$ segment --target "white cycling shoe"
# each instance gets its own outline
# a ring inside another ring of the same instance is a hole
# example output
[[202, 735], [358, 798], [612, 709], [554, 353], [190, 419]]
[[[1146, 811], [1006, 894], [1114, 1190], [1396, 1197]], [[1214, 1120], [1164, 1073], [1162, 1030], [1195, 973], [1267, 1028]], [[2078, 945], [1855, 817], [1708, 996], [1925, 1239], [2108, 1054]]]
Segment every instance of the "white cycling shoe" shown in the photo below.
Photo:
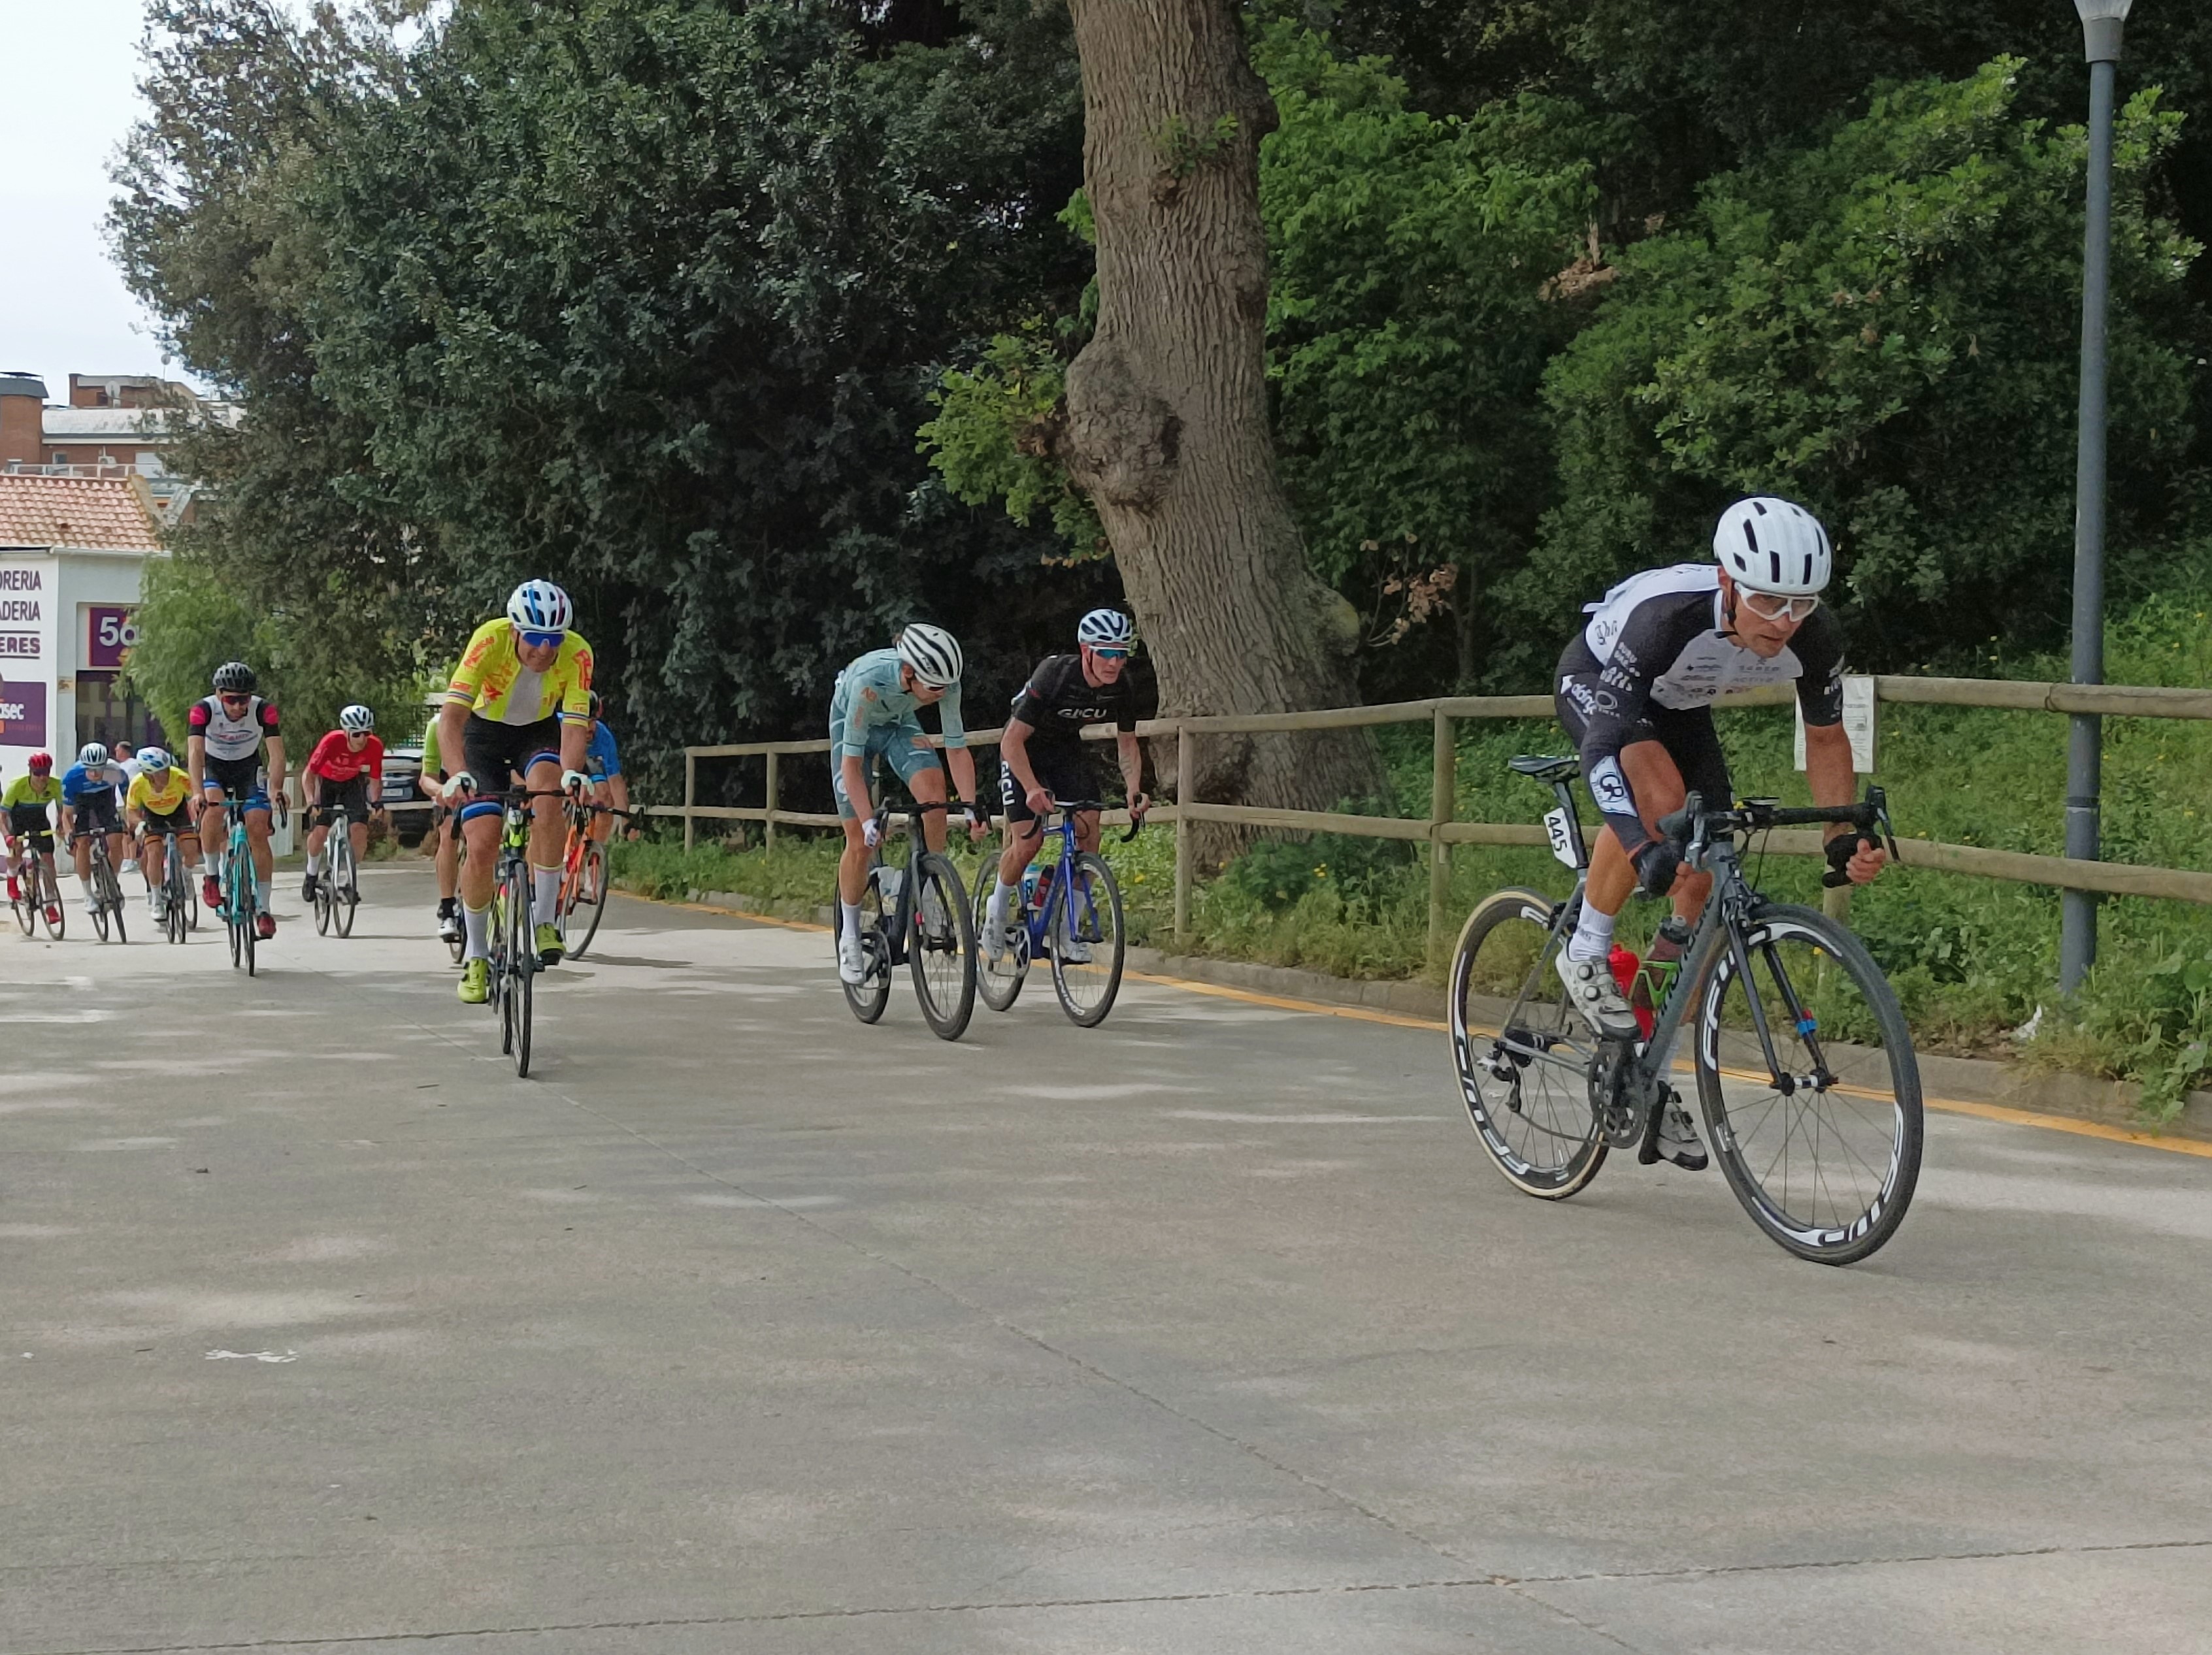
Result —
[[859, 936], [848, 934], [838, 939], [838, 971], [841, 981], [848, 985], [859, 985], [866, 980], [866, 958], [862, 943]]
[[994, 900], [988, 902], [981, 940], [987, 958], [994, 964], [1003, 960], [1007, 951], [1007, 928], [1004, 905]]
[[1638, 1039], [1641, 1028], [1631, 1006], [1621, 994], [1606, 958], [1601, 956], [1584, 959], [1571, 958], [1563, 949], [1555, 957], [1555, 967], [1567, 991], [1569, 1001], [1599, 1039]]
[[1059, 949], [1060, 957], [1064, 963], [1073, 965], [1087, 965], [1093, 962], [1093, 955], [1090, 944], [1079, 937], [1067, 937], [1061, 940]]
[[1687, 1111], [1678, 1102], [1671, 1102], [1662, 1110], [1655, 1147], [1659, 1157], [1671, 1161], [1686, 1170], [1703, 1170], [1709, 1163], [1708, 1156]]

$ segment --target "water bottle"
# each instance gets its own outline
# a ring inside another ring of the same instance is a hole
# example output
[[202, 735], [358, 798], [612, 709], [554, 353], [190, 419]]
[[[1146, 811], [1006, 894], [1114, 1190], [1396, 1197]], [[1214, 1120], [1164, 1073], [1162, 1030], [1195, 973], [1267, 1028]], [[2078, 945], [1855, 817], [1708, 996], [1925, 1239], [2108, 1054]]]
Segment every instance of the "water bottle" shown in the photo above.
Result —
[[900, 901], [903, 883], [903, 870], [890, 866], [882, 866], [877, 871], [878, 885], [883, 908], [886, 913], [896, 912]]

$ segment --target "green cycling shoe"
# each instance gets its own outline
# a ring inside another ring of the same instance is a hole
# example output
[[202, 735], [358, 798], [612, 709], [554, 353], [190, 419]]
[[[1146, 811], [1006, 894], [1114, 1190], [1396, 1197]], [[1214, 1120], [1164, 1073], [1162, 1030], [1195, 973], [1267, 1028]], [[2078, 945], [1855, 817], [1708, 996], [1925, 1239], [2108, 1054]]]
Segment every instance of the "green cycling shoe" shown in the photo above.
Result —
[[488, 1001], [489, 984], [489, 961], [482, 958], [473, 958], [465, 961], [457, 991], [459, 997], [464, 1003], [482, 1004]]
[[565, 952], [564, 941], [557, 926], [550, 922], [540, 922], [535, 927], [534, 940], [541, 966], [550, 967], [559, 964]]

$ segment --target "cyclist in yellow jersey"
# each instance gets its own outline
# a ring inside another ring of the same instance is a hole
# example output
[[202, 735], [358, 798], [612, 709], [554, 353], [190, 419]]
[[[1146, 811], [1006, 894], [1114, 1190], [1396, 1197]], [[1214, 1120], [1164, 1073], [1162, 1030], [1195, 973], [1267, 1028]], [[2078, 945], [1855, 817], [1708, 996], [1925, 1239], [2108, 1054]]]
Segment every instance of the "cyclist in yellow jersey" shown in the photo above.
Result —
[[[514, 590], [504, 615], [479, 626], [452, 676], [439, 724], [439, 746], [448, 761], [458, 753], [464, 764], [446, 785], [449, 801], [506, 790], [518, 776], [534, 793], [529, 853], [533, 874], [534, 940], [544, 965], [558, 964], [562, 950], [556, 922], [564, 834], [558, 796], [587, 790], [586, 751], [590, 732], [592, 652], [573, 627], [574, 606], [564, 591], [547, 581], [532, 580]], [[460, 806], [460, 825], [468, 858], [461, 871], [460, 891], [466, 940], [459, 998], [478, 1004], [489, 998], [489, 912], [494, 893], [502, 805], [493, 798], [477, 798]]]
[[137, 836], [139, 862], [147, 882], [149, 910], [156, 924], [166, 917], [164, 874], [167, 846], [163, 835], [173, 833], [189, 879], [197, 869], [201, 848], [190, 816], [192, 795], [189, 778], [164, 749], [149, 747], [136, 755], [140, 771], [131, 781], [125, 797], [126, 819]]
[[435, 801], [428, 837], [429, 853], [434, 856], [439, 899], [436, 914], [439, 939], [449, 943], [463, 940], [464, 931], [459, 896], [459, 826], [458, 811], [444, 803], [444, 788], [450, 777], [438, 738], [442, 714], [433, 715], [424, 732], [420, 785], [423, 796]]

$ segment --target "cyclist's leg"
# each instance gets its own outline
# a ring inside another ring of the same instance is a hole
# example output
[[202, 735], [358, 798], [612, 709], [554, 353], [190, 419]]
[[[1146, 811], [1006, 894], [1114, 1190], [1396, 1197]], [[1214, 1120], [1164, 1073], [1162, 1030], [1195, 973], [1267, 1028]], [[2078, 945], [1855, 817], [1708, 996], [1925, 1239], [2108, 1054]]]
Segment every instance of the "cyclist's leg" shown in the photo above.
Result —
[[[489, 915], [494, 894], [502, 809], [496, 801], [479, 797], [461, 806], [459, 815], [460, 837], [468, 854], [459, 867], [458, 884], [467, 939], [464, 961], [489, 959]], [[471, 714], [464, 728], [463, 767], [487, 792], [507, 786], [516, 754], [513, 731]]]
[[[606, 815], [593, 815], [587, 832], [590, 838], [604, 844], [611, 837], [615, 817]], [[611, 780], [600, 780], [593, 785], [590, 791], [591, 802], [613, 809], [615, 803]]]
[[559, 894], [566, 835], [566, 821], [559, 791], [562, 769], [557, 751], [541, 749], [527, 755], [521, 767], [525, 783], [538, 797], [532, 798], [529, 855], [532, 864], [534, 921], [540, 926], [557, 924]]
[[[1655, 832], [1657, 820], [1683, 806], [1689, 792], [1696, 791], [1709, 807], [1722, 808], [1732, 801], [1734, 788], [1710, 707], [1686, 710], [1653, 709], [1650, 720], [1672, 767], [1663, 773], [1655, 767], [1649, 781], [1637, 768], [1627, 771], [1646, 825]], [[1674, 914], [1692, 927], [1710, 897], [1712, 878], [1709, 872], [1683, 868], [1670, 890]]]
[[273, 879], [273, 849], [270, 840], [273, 809], [267, 794], [258, 791], [247, 798], [241, 808], [253, 878], [257, 925], [265, 937], [274, 926], [270, 889]]
[[[865, 821], [873, 818], [873, 797], [864, 797], [857, 802], [848, 797], [846, 758], [836, 745], [840, 732], [833, 728], [830, 765], [834, 800], [845, 840], [837, 874], [838, 896], [848, 919], [857, 924], [858, 908], [866, 887], [870, 853], [865, 837]], [[858, 757], [864, 781], [872, 779], [875, 761], [883, 749], [875, 732], [871, 733], [866, 750]]]
[[[948, 797], [945, 773], [935, 750], [927, 745], [918, 724], [899, 727], [884, 746], [884, 756], [917, 803], [942, 803]], [[928, 850], [942, 853], [945, 847], [947, 834], [946, 814], [942, 810], [922, 813], [921, 827]]]

